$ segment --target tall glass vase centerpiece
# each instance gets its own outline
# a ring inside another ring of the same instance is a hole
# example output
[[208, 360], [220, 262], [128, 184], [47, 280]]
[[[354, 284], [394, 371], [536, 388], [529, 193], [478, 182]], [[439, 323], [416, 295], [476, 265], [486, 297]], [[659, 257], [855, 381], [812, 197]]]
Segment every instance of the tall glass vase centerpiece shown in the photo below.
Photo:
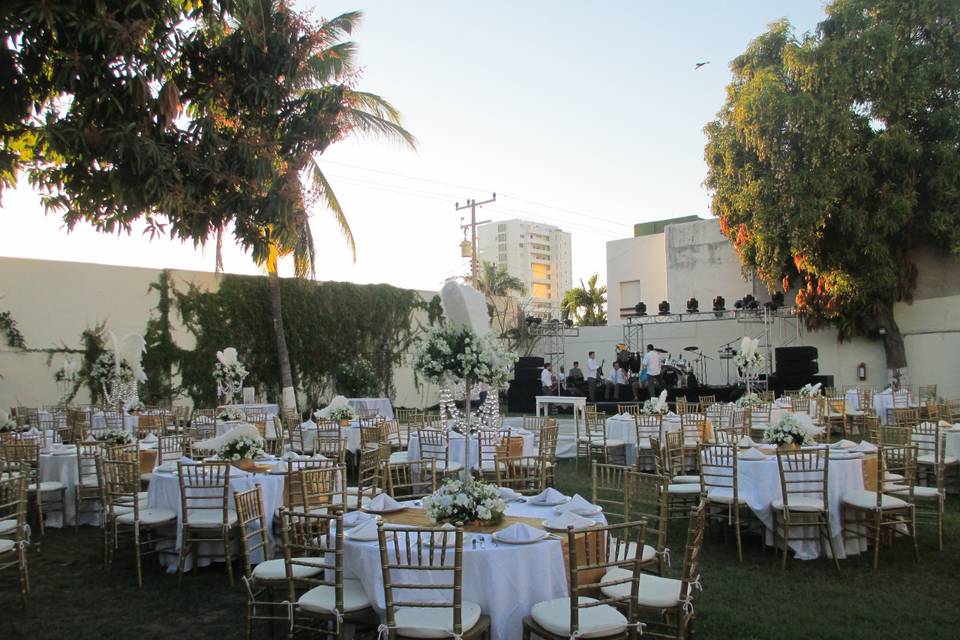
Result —
[[765, 359], [763, 355], [759, 350], [759, 340], [748, 336], [742, 336], [740, 352], [733, 358], [740, 371], [741, 378], [746, 382], [746, 391], [747, 395], [753, 394], [753, 383], [758, 378], [760, 371], [765, 366]]
[[472, 420], [471, 399], [479, 385], [485, 385], [489, 395], [507, 383], [516, 355], [505, 348], [490, 331], [489, 317], [484, 296], [471, 287], [452, 281], [445, 284], [440, 293], [445, 317], [440, 325], [430, 330], [417, 348], [413, 366], [428, 380], [442, 386], [442, 401], [449, 408], [462, 387], [463, 400], [462, 429], [465, 434], [465, 463], [461, 479], [468, 485], [472, 480], [470, 465], [473, 443], [472, 433], [474, 425]]
[[238, 359], [237, 350], [231, 346], [216, 354], [217, 359], [213, 371], [213, 376], [217, 384], [217, 390], [218, 398], [223, 397], [223, 404], [232, 404], [235, 396], [240, 393], [243, 387], [243, 382], [248, 373], [245, 367]]
[[107, 331], [108, 349], [99, 356], [92, 366], [90, 375], [95, 384], [101, 388], [105, 401], [121, 410], [126, 406], [132, 406], [138, 404], [138, 384], [148, 380], [142, 366], [142, 356], [145, 350], [145, 341], [142, 335], [131, 333], [119, 340], [112, 331]]

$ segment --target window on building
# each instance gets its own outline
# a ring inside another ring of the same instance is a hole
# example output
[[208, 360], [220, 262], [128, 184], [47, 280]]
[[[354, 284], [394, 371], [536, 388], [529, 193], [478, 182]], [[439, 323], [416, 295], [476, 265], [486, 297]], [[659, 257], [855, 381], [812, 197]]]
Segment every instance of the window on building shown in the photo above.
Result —
[[507, 244], [505, 243], [500, 243], [498, 246], [498, 250], [501, 252], [506, 252], [507, 250]]
[[549, 284], [533, 283], [531, 289], [531, 293], [534, 298], [549, 299], [551, 294], [551, 289]]
[[499, 263], [504, 264], [508, 263], [507, 262], [507, 254], [505, 253], [499, 253], [498, 258]]
[[507, 226], [506, 224], [498, 224], [498, 232], [506, 232]]
[[506, 242], [507, 238], [507, 234], [505, 233], [499, 233], [497, 237], [497, 241], [500, 242]]

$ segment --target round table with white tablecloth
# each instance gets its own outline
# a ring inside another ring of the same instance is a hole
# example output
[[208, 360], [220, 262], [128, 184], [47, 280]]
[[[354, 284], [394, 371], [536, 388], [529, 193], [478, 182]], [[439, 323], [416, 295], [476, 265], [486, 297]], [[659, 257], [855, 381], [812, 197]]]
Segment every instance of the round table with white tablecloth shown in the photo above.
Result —
[[[480, 606], [483, 613], [491, 617], [491, 640], [520, 640], [522, 636], [522, 620], [537, 602], [568, 596], [567, 578], [564, 559], [564, 547], [558, 538], [550, 537], [540, 542], [522, 545], [495, 544], [490, 534], [464, 533], [462, 595], [463, 600], [474, 602]], [[347, 536], [344, 540], [345, 576], [360, 580], [368, 597], [382, 618], [385, 606], [379, 546], [376, 541], [367, 542], [353, 541]], [[528, 503], [510, 503], [505, 515], [548, 519], [555, 516], [552, 508], [532, 506]], [[601, 515], [591, 518], [598, 522], [606, 523]], [[426, 592], [420, 591], [414, 595], [420, 598], [426, 597]], [[474, 549], [472, 540], [478, 538], [478, 546]], [[408, 574], [404, 579], [417, 579]]]
[[[352, 453], [356, 454], [360, 449], [361, 445], [360, 428], [359, 420], [352, 420], [349, 426], [342, 426], [340, 429], [341, 438], [345, 441], [345, 448]], [[314, 441], [318, 430], [317, 424], [312, 420], [308, 420], [301, 425], [304, 450], [312, 450]]]
[[[626, 463], [633, 466], [637, 459], [637, 428], [635, 418], [630, 414], [621, 414], [606, 419], [607, 439], [621, 440], [626, 443]], [[661, 420], [661, 430], [665, 433], [679, 432], [681, 428], [681, 421], [679, 416], [675, 414], [669, 414]], [[663, 434], [652, 428], [641, 427], [639, 447], [649, 452], [650, 446], [649, 438], [658, 437], [662, 442]]]
[[[60, 482], [66, 487], [63, 512], [57, 511], [46, 511], [45, 516], [45, 526], [56, 528], [75, 524], [75, 505], [76, 489], [78, 481], [78, 460], [76, 446], [68, 445], [61, 448], [53, 448], [50, 453], [41, 453], [39, 457], [39, 475], [42, 482]], [[85, 510], [81, 515], [80, 524], [100, 525], [100, 510]], [[48, 503], [53, 500], [48, 498]]]
[[[168, 509], [178, 514], [175, 549], [171, 551], [159, 554], [161, 564], [170, 572], [176, 572], [178, 567], [178, 555], [182, 537], [180, 527], [182, 520], [181, 498], [179, 482], [179, 476], [175, 473], [155, 471], [151, 475], [148, 494], [148, 503], [151, 508]], [[283, 495], [285, 474], [254, 474], [235, 468], [230, 468], [229, 493], [230, 507], [233, 508], [233, 492], [250, 490], [257, 484], [261, 484], [270, 549], [274, 547], [272, 524], [275, 513], [283, 503]], [[208, 554], [216, 554], [218, 545], [214, 543], [203, 543], [202, 553], [208, 556], [201, 559], [201, 566], [209, 565], [212, 559]], [[262, 553], [259, 549], [250, 559], [255, 564], [263, 560]], [[187, 559], [185, 570], [192, 568], [192, 557]], [[240, 534], [236, 532], [230, 535], [239, 544]]]
[[[772, 501], [782, 497], [780, 478], [777, 460], [775, 455], [763, 460], [738, 460], [739, 494], [765, 527], [767, 543], [773, 545], [773, 512], [771, 508]], [[830, 459], [828, 496], [830, 519], [834, 541], [840, 557], [865, 551], [865, 547], [860, 547], [857, 540], [851, 540], [844, 544], [843, 535], [841, 501], [844, 494], [851, 491], [864, 489], [863, 458]], [[790, 540], [790, 545], [799, 560], [816, 559], [820, 554], [818, 542], [811, 540]]]
[[[914, 401], [909, 392], [905, 390], [898, 392], [895, 399], [894, 392], [889, 389], [873, 394], [873, 408], [881, 424], [887, 424], [887, 418], [888, 410], [895, 406], [900, 407], [906, 407], [919, 408], [920, 405]], [[857, 389], [851, 389], [846, 392], [845, 398], [847, 408], [859, 408], [859, 393]]]
[[[449, 434], [448, 455], [450, 463], [464, 466], [465, 458], [466, 439], [464, 435], [450, 430]], [[523, 456], [537, 456], [538, 452], [534, 433], [520, 429], [512, 429], [511, 437], [521, 437], [523, 441]], [[421, 455], [420, 450], [419, 434], [415, 431], [410, 433], [408, 442], [407, 455], [407, 460], [419, 460]], [[479, 464], [479, 437], [475, 435], [471, 447], [470, 468], [475, 469]]]
[[347, 401], [350, 407], [356, 411], [362, 416], [380, 415], [388, 420], [393, 420], [395, 416], [391, 402], [389, 398], [348, 398]]

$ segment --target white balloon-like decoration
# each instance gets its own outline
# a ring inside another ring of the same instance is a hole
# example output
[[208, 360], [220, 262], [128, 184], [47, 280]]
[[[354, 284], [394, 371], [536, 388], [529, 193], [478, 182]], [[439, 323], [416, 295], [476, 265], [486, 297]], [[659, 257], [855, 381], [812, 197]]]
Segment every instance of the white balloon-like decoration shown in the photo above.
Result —
[[470, 286], [451, 280], [444, 284], [440, 292], [441, 301], [446, 319], [450, 324], [470, 329], [479, 337], [485, 336], [490, 330], [490, 320], [485, 297], [482, 293]]

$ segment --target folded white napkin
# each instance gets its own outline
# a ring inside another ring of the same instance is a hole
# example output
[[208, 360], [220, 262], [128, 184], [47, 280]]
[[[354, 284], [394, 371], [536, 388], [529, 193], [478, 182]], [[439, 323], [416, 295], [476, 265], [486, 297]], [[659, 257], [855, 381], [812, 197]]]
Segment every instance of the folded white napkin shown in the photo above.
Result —
[[378, 539], [378, 522], [376, 518], [371, 517], [370, 519], [365, 521], [351, 529], [347, 536], [348, 538], [359, 541], [373, 541]]
[[561, 504], [567, 500], [567, 496], [551, 487], [529, 499], [529, 503], [551, 506]]
[[853, 451], [868, 453], [876, 452], [878, 449], [878, 447], [872, 443], [866, 440], [862, 440], [862, 441], [850, 450]]
[[493, 537], [498, 540], [513, 543], [520, 543], [536, 541], [543, 538], [547, 535], [542, 529], [536, 528], [524, 523], [517, 523], [508, 527], [493, 534]]
[[300, 454], [299, 454], [294, 451], [288, 451], [282, 456], [286, 460], [297, 460], [301, 458]]
[[352, 528], [362, 524], [370, 520], [375, 520], [374, 516], [368, 513], [361, 511], [353, 511], [344, 515], [343, 520], [344, 528]]
[[445, 546], [446, 547], [454, 547], [456, 543], [455, 531], [456, 527], [450, 523], [446, 523], [439, 528], [444, 529], [445, 533], [441, 533], [433, 534], [432, 538], [428, 535], [421, 538], [422, 544], [429, 544], [435, 547]]
[[34, 427], [31, 427], [30, 429], [22, 433], [21, 437], [35, 438], [40, 436], [40, 432]]
[[939, 420], [938, 425], [942, 428], [949, 428], [953, 426], [952, 424], [947, 421], [943, 420]]
[[154, 443], [158, 442], [158, 437], [153, 433], [149, 433], [148, 435], [141, 439], [141, 442], [146, 443]]
[[594, 521], [571, 512], [564, 512], [558, 516], [545, 522], [544, 525], [548, 528], [556, 530], [565, 530], [571, 526], [575, 528], [583, 528], [593, 526], [596, 524]]
[[754, 461], [767, 460], [768, 456], [757, 449], [753, 448], [749, 448], [743, 452], [738, 454], [738, 459], [743, 460]]
[[185, 464], [196, 464], [195, 460], [191, 458], [186, 456], [182, 456], [179, 460], [180, 463]]
[[580, 494], [577, 494], [568, 502], [554, 508], [557, 513], [570, 512], [580, 515], [593, 515], [598, 511], [598, 507], [584, 498]]
[[177, 461], [167, 461], [162, 464], [158, 465], [155, 470], [160, 471], [167, 472], [171, 472], [176, 471], [177, 467]]
[[370, 501], [366, 508], [368, 511], [391, 511], [401, 508], [402, 505], [386, 493], [381, 493]]
[[514, 501], [519, 499], [523, 496], [511, 488], [507, 487], [500, 487], [499, 491], [501, 500], [502, 499], [507, 502]]
[[288, 466], [286, 461], [281, 459], [277, 464], [272, 467], [272, 472], [277, 473], [288, 473]]
[[84, 440], [84, 442], [91, 443], [97, 442], [96, 441], [96, 440], [92, 434], [89, 434]]
[[757, 443], [749, 436], [743, 436], [738, 442], [738, 446], [742, 448], [752, 447]]
[[832, 449], [851, 449], [856, 447], [856, 443], [846, 439], [842, 439], [839, 441], [831, 444], [830, 447]]

